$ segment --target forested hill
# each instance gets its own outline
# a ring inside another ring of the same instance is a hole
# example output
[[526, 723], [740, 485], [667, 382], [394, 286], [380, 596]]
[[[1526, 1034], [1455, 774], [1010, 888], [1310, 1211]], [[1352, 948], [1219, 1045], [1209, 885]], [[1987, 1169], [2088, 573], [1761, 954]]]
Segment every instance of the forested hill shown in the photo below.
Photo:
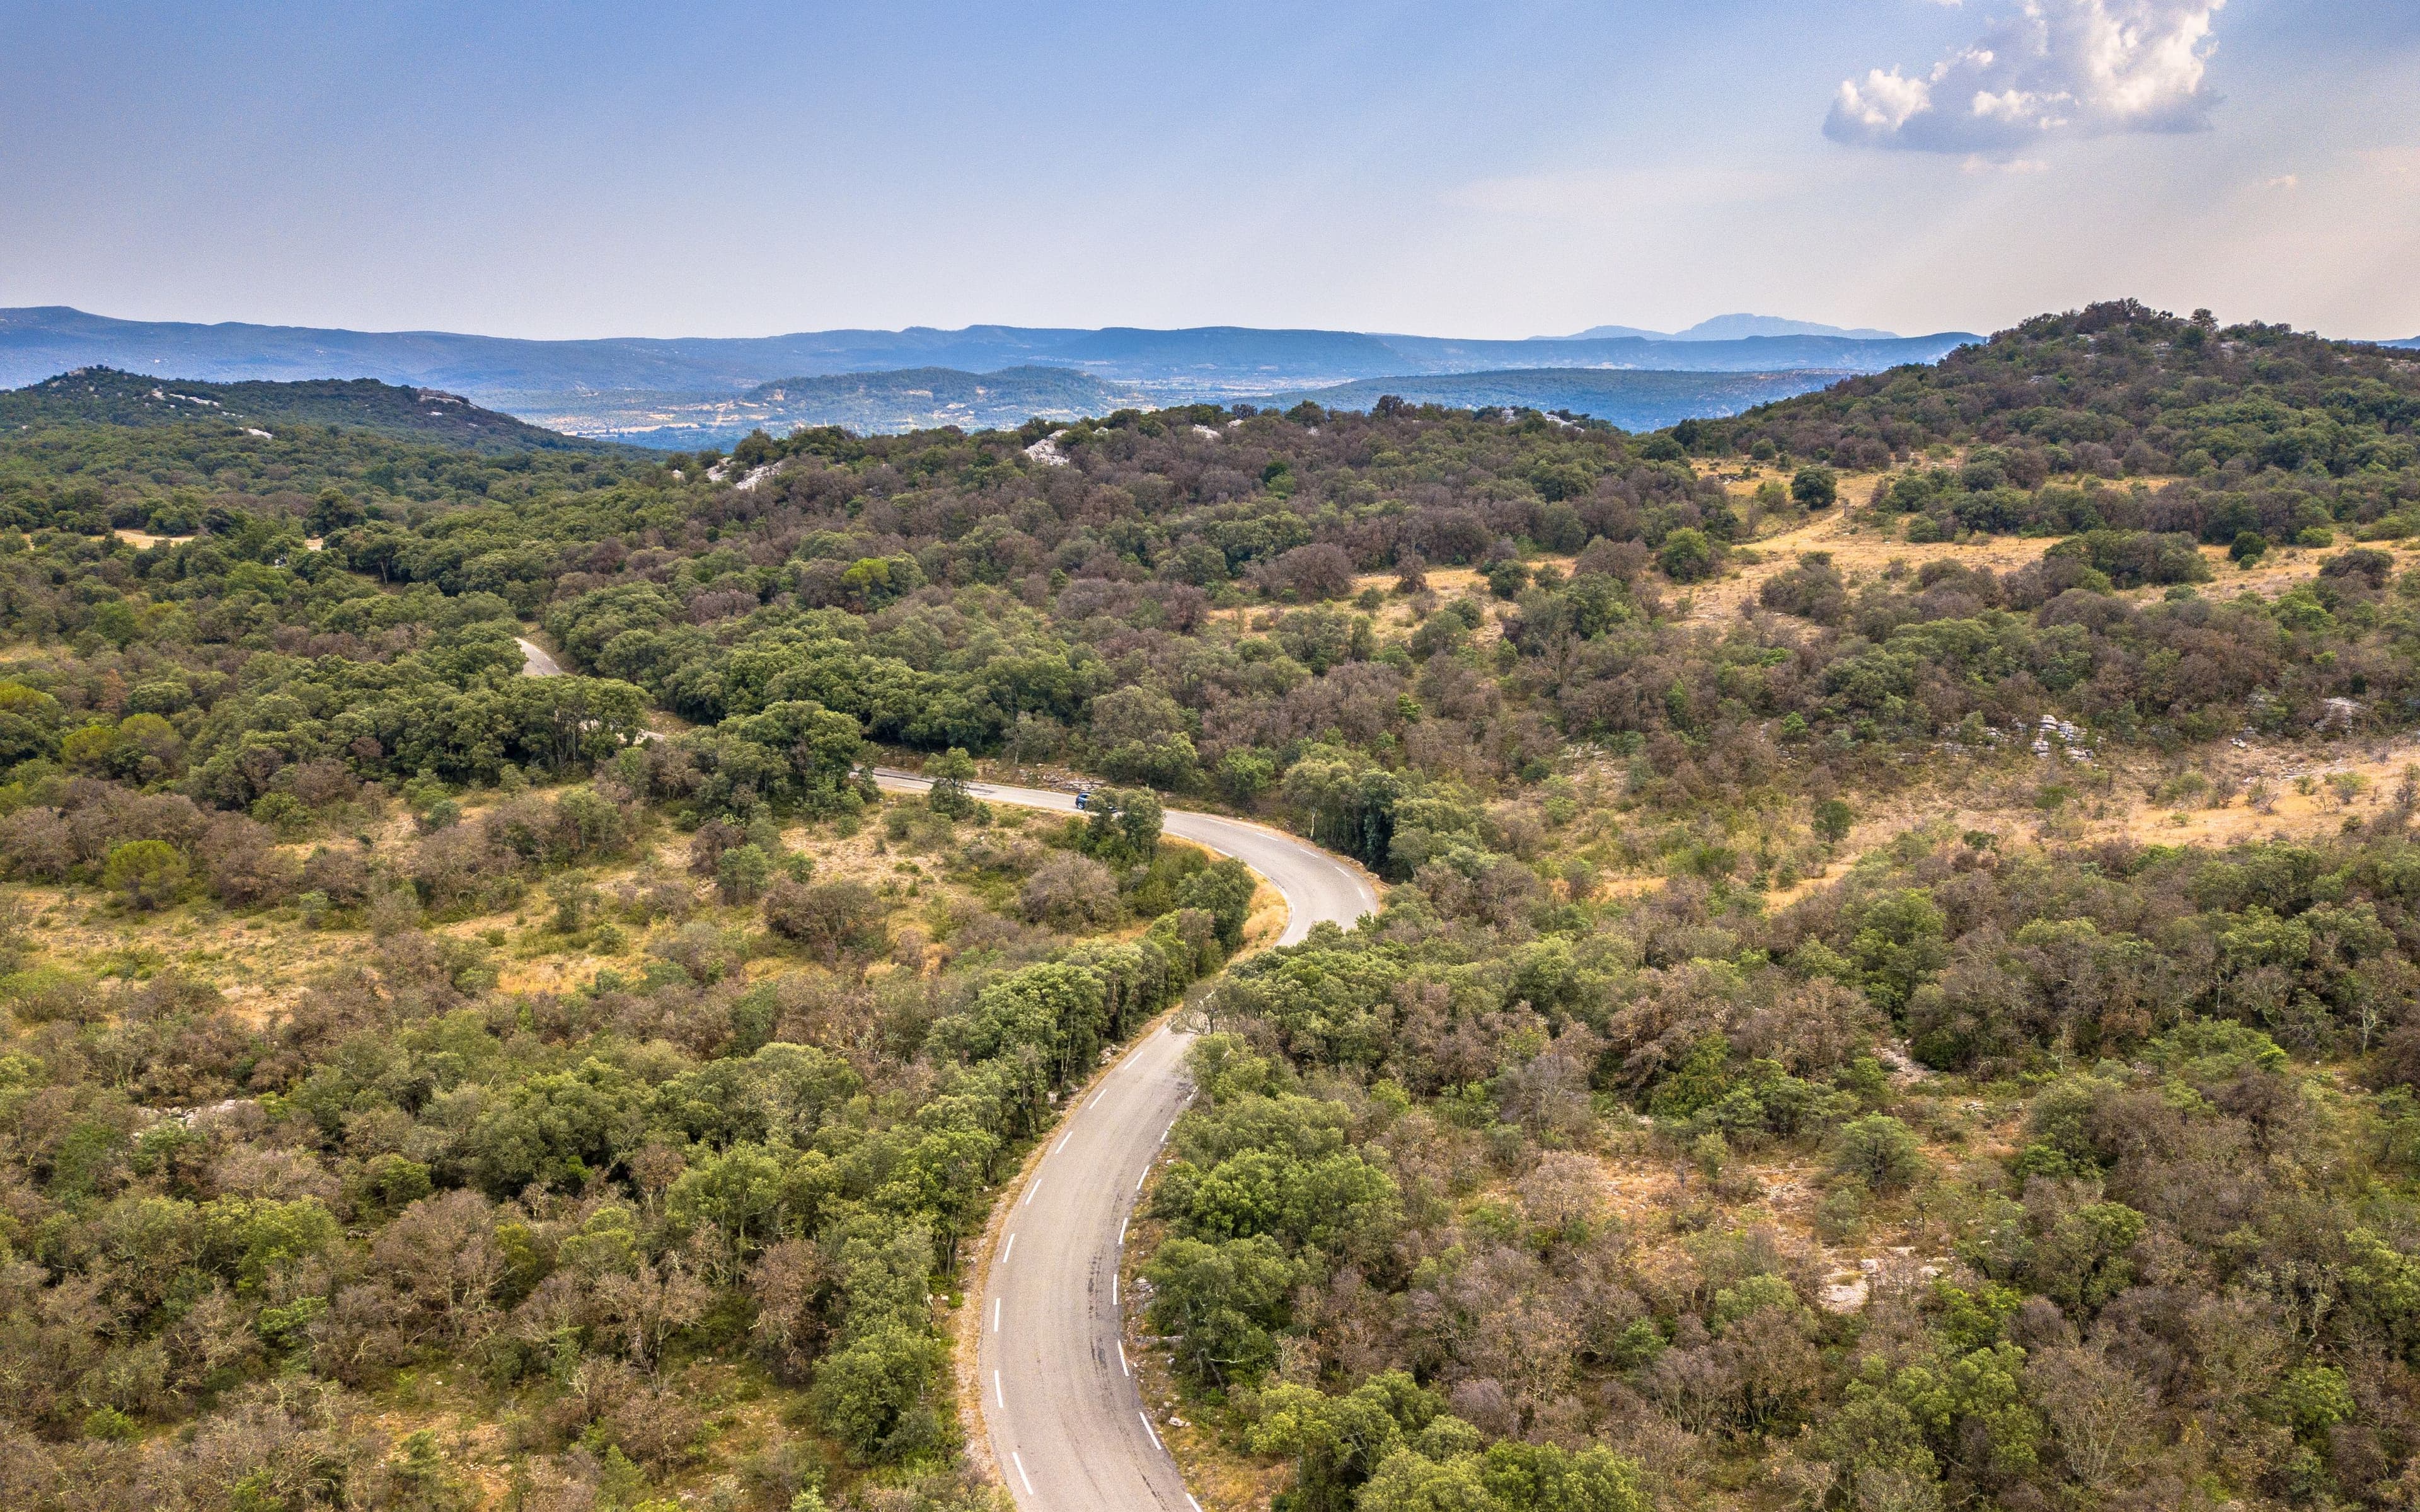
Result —
[[432, 441], [486, 454], [535, 450], [602, 454], [614, 449], [607, 443], [562, 435], [479, 407], [460, 395], [364, 378], [215, 383], [155, 378], [99, 366], [70, 371], [17, 390], [0, 392], [0, 427], [18, 430], [82, 424], [121, 426], [194, 425], [254, 432], [299, 424], [356, 429], [398, 438]]
[[[2420, 1481], [2420, 471], [2410, 355], [2110, 304], [2030, 322], [1950, 360], [1643, 436], [1522, 409], [1212, 405], [880, 437], [820, 427], [691, 453], [488, 451], [491, 439], [283, 419], [324, 396], [85, 376], [17, 396], [0, 455], [0, 1506], [194, 1512], [999, 1512], [963, 1447], [984, 1432], [953, 1364], [993, 1210], [1108, 1049], [1180, 999], [1215, 1027], [1125, 1244], [1123, 1350], [1206, 1504], [1315, 1512], [2399, 1507]], [[1355, 856], [1388, 884], [1379, 918], [1223, 963], [1271, 930], [1249, 874], [1159, 841], [1162, 802], [1250, 815]], [[1081, 822], [987, 807], [970, 777], [1115, 783]], [[930, 797], [878, 792], [868, 762], [926, 765]], [[567, 674], [524, 675], [538, 639]]]
[[2071, 460], [2092, 472], [2117, 465], [2136, 473], [2245, 476], [2272, 467], [2290, 473], [2309, 468], [2336, 478], [2376, 467], [2411, 466], [2413, 419], [2420, 414], [2420, 363], [2376, 346], [2331, 341], [2279, 326], [2247, 325], [2220, 330], [2206, 312], [2186, 319], [2120, 301], [2031, 320], [1931, 364], [1899, 367], [1705, 425], [1703, 443], [1716, 450], [1748, 450], [1760, 444], [1853, 467], [1874, 466], [1937, 442], [1984, 441], [2041, 461], [2018, 467], [2026, 475]]

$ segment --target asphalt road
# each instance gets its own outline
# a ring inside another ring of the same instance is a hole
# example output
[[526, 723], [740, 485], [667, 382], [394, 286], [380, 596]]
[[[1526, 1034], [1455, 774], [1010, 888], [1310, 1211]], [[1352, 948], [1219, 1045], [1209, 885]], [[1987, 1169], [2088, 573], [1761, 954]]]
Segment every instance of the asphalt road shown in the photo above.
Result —
[[[982, 1412], [1001, 1472], [1019, 1507], [1040, 1512], [1186, 1512], [1196, 1504], [1146, 1414], [1122, 1341], [1118, 1273], [1125, 1230], [1142, 1179], [1192, 1091], [1183, 1065], [1190, 1037], [1161, 1025], [1087, 1090], [1060, 1125], [1025, 1187], [1014, 1196], [981, 1300], [979, 1365]], [[1169, 810], [1163, 830], [1245, 861], [1284, 894], [1291, 917], [1280, 943], [1295, 943], [1322, 919], [1347, 925], [1378, 905], [1374, 890], [1359, 871], [1311, 844], [1264, 826], [1206, 814]], [[987, 801], [1075, 812], [1073, 795], [976, 782], [969, 792]], [[910, 774], [876, 770], [883, 787], [914, 792], [930, 785]]]
[[516, 640], [524, 656], [523, 674], [536, 677], [562, 676], [565, 671], [547, 651], [527, 638], [517, 637]]

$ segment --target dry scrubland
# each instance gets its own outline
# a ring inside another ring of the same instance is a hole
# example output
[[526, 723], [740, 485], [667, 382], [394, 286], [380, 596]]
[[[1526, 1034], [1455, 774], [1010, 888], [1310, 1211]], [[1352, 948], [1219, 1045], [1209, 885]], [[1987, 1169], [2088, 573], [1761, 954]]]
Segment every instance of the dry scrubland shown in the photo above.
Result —
[[[2420, 365], [2399, 355], [2119, 303], [2035, 320], [1943, 361], [1647, 437], [1528, 412], [1177, 410], [968, 435], [751, 437], [726, 456], [470, 450], [397, 424], [252, 430], [145, 403], [151, 380], [91, 372], [0, 401], [0, 1504], [90, 1512], [969, 1512], [996, 1505], [949, 1355], [985, 1219], [1063, 1101], [1140, 1025], [1181, 1003], [1201, 1027], [1197, 1103], [1174, 1129], [1125, 1261], [1148, 1403], [1217, 1512], [1637, 1512], [1642, 1508], [2397, 1507], [2420, 1476]], [[1389, 884], [1380, 918], [1279, 949], [1274, 899], [1152, 831], [1161, 800], [1255, 815], [1357, 859]], [[1086, 777], [1128, 793], [1080, 825], [976, 810], [945, 784], [1018, 771]], [[943, 779], [939, 799], [883, 802], [856, 775], [869, 757]], [[523, 678], [520, 638], [542, 639], [566, 675]]]

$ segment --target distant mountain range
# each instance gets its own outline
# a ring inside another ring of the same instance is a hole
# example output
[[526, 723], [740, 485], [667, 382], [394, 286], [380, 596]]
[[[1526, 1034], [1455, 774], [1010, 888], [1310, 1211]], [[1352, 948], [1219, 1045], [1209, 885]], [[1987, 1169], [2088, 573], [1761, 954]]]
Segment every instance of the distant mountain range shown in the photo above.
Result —
[[2420, 348], [2420, 336], [2403, 340], [2396, 340], [2380, 343], [2380, 345], [2401, 348]]
[[1583, 340], [1629, 337], [1654, 340], [1685, 341], [1725, 341], [1761, 336], [1820, 335], [1862, 340], [1900, 340], [1894, 332], [1868, 328], [1852, 329], [1751, 314], [1735, 314], [1715, 316], [1674, 333], [1617, 325], [1596, 326], [1559, 340]]
[[[935, 367], [783, 379], [727, 399], [654, 395], [625, 400], [599, 399], [586, 416], [586, 434], [659, 449], [723, 448], [754, 428], [780, 435], [802, 425], [837, 424], [864, 434], [953, 425], [970, 430], [1013, 427], [1031, 418], [1070, 421], [1132, 406], [1156, 407], [1166, 400], [1068, 369], [1025, 365], [983, 375]], [[1836, 370], [1788, 370], [1773, 373], [1706, 373], [1551, 368], [1441, 375], [1401, 375], [1246, 396], [1239, 401], [1283, 409], [1306, 399], [1332, 409], [1367, 410], [1384, 394], [1455, 408], [1516, 407], [1595, 416], [1630, 430], [1653, 429], [1691, 416], [1714, 417], [1821, 388], [1848, 374]]]
[[[701, 435], [729, 428], [710, 411], [752, 404], [788, 415], [849, 413], [848, 406], [913, 398], [924, 380], [888, 381], [897, 371], [943, 369], [990, 378], [1023, 369], [1057, 369], [1103, 386], [1127, 404], [1220, 400], [1383, 378], [1543, 369], [1773, 374], [1788, 371], [1866, 372], [1938, 358], [1977, 337], [1963, 332], [1906, 338], [1820, 333], [1582, 336], [1505, 341], [1307, 330], [970, 327], [962, 330], [830, 331], [759, 338], [621, 338], [542, 342], [442, 332], [372, 332], [281, 326], [122, 321], [58, 306], [0, 310], [0, 385], [19, 386], [77, 367], [103, 365], [148, 375], [216, 381], [363, 378], [459, 393], [480, 404], [576, 434], [631, 437], [669, 426]], [[774, 401], [760, 396], [768, 386], [794, 390], [810, 378], [849, 378], [842, 393]], [[962, 404], [970, 423], [991, 396], [959, 389], [954, 400], [934, 390], [931, 413]], [[1053, 402], [1032, 412], [1092, 405]]]

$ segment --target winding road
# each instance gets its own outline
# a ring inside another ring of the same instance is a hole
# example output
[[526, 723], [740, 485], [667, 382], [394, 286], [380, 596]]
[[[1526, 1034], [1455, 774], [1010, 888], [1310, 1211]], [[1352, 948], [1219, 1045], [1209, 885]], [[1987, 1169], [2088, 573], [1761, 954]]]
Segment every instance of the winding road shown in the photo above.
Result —
[[[1191, 1092], [1183, 1063], [1190, 1038], [1163, 1022], [1090, 1087], [1063, 1119], [1021, 1191], [1013, 1192], [979, 1304], [981, 1410], [1001, 1473], [1019, 1507], [1041, 1512], [1199, 1511], [1146, 1412], [1123, 1346], [1118, 1276], [1126, 1227], [1144, 1177]], [[1375, 890], [1358, 869], [1302, 841], [1249, 822], [1170, 810], [1163, 831], [1242, 860], [1280, 890], [1290, 912], [1280, 944], [1296, 943], [1322, 920], [1348, 926], [1378, 906]], [[969, 793], [986, 801], [1076, 812], [1073, 795], [970, 781]], [[910, 774], [876, 768], [876, 782], [893, 791], [921, 791], [931, 784]]]
[[[1018, 1506], [1035, 1512], [1200, 1512], [1143, 1407], [1123, 1344], [1119, 1272], [1127, 1226], [1144, 1177], [1192, 1091], [1183, 1066], [1190, 1038], [1163, 1021], [1092, 1085], [1065, 1116], [1022, 1188], [1013, 1192], [980, 1300], [978, 1365], [983, 1415], [999, 1470]], [[1290, 914], [1279, 944], [1296, 944], [1323, 920], [1348, 927], [1379, 903], [1365, 872], [1301, 840], [1249, 822], [1171, 809], [1162, 830], [1242, 861], [1280, 890]], [[1073, 794], [970, 781], [970, 794], [989, 801], [1063, 812], [1078, 811]], [[560, 676], [565, 669], [535, 640], [518, 637], [528, 676]], [[932, 784], [912, 773], [876, 768], [876, 783], [893, 791], [923, 791]]]

